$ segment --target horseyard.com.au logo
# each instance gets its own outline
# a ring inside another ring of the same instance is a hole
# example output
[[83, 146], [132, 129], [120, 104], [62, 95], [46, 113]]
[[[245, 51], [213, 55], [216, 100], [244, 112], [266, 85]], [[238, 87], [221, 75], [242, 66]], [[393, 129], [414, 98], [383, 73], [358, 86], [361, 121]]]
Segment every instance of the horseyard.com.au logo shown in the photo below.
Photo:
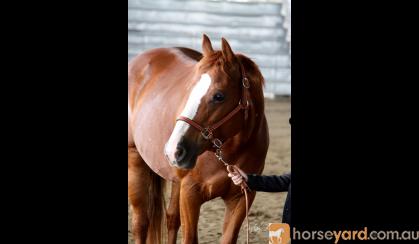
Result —
[[286, 244], [291, 243], [290, 238], [290, 227], [288, 224], [282, 223], [271, 223], [268, 225], [269, 235], [269, 244]]

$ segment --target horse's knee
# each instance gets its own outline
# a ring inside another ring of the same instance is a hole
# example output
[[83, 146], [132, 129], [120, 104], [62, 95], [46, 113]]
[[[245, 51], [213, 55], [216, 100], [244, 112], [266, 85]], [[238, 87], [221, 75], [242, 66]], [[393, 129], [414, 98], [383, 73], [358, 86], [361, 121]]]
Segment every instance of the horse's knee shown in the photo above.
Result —
[[198, 244], [198, 239], [197, 234], [193, 233], [182, 233], [182, 237], [183, 241], [184, 244]]
[[180, 217], [179, 213], [175, 212], [167, 212], [166, 215], [167, 223], [167, 227], [169, 230], [174, 229], [178, 229], [180, 225]]
[[145, 166], [145, 164], [141, 157], [135, 149], [129, 147], [128, 152], [128, 196], [131, 207], [132, 217], [131, 228], [132, 226], [132, 233], [136, 244], [146, 243], [147, 236], [149, 225], [149, 221], [147, 213], [148, 205], [148, 199], [145, 197], [148, 189], [144, 183], [148, 180], [147, 175], [148, 170]]
[[128, 151], [128, 197], [134, 209], [141, 209], [139, 208], [146, 209], [147, 207], [147, 198], [146, 198], [148, 191], [148, 186], [147, 182], [150, 182], [150, 170], [136, 150], [135, 148], [129, 148]]
[[144, 198], [141, 198], [138, 192], [130, 192], [131, 210], [132, 215], [131, 226], [133, 236], [136, 244], [145, 244], [147, 239], [148, 231], [150, 224], [150, 220], [148, 217], [147, 211], [148, 205]]
[[145, 243], [147, 236], [149, 224], [148, 218], [145, 216], [141, 214], [137, 213], [134, 212], [132, 216], [132, 233], [136, 244], [139, 243]]
[[232, 237], [224, 237], [223, 235], [222, 241], [221, 239], [220, 244], [236, 244], [237, 242], [238, 236], [236, 237], [230, 236]]

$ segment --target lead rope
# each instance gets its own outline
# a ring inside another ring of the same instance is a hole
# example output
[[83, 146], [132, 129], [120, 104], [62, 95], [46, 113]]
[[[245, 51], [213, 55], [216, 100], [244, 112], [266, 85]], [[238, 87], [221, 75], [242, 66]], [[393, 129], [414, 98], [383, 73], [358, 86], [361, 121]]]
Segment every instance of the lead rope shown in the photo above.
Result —
[[[229, 173], [237, 173], [243, 177], [243, 175], [238, 171], [238, 167], [234, 165], [229, 164], [223, 159], [222, 154], [222, 141], [216, 138], [215, 139], [211, 141], [216, 149], [215, 155], [218, 160], [222, 163], [223, 163]], [[246, 182], [245, 183], [244, 179], [240, 185], [241, 189], [245, 196], [246, 212], [246, 231], [246, 236], [247, 244], [249, 243], [249, 224], [248, 213], [249, 209], [248, 202], [248, 194], [249, 188]]]

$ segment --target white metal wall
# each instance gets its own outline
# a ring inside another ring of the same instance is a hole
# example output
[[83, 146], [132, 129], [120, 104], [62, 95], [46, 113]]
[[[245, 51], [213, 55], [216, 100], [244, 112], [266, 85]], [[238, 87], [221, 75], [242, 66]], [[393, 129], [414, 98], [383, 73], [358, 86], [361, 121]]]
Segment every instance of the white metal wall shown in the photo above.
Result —
[[290, 95], [291, 91], [290, 84], [290, 47], [287, 38], [287, 28], [283, 28], [285, 22], [283, 4], [278, 2], [240, 2], [196, 0], [128, 0], [128, 59], [147, 49], [158, 47], [173, 47], [182, 46], [192, 48], [201, 51], [202, 33], [206, 33], [211, 38], [214, 48], [220, 48], [220, 40], [222, 36], [228, 40], [234, 51], [243, 53], [250, 57], [259, 65], [266, 81], [265, 94], [270, 95]]

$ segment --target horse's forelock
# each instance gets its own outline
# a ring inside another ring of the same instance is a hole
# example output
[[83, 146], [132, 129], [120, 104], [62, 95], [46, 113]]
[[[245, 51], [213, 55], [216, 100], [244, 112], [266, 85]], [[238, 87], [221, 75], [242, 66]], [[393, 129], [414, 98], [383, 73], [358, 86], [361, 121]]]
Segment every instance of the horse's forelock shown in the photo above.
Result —
[[[241, 62], [246, 70], [246, 75], [250, 77], [248, 77], [252, 86], [261, 89], [264, 87], [264, 79], [256, 63], [246, 56], [242, 54], [235, 54], [239, 62]], [[228, 74], [224, 68], [227, 61], [224, 58], [221, 51], [214, 51], [211, 55], [203, 57], [199, 63], [199, 67], [203, 73], [205, 72], [215, 65], [220, 65], [223, 71]]]
[[223, 67], [225, 62], [221, 51], [216, 51], [211, 54], [212, 55], [207, 56], [203, 56], [199, 63], [199, 68], [204, 72], [208, 70], [215, 65], [221, 65], [221, 67]]

